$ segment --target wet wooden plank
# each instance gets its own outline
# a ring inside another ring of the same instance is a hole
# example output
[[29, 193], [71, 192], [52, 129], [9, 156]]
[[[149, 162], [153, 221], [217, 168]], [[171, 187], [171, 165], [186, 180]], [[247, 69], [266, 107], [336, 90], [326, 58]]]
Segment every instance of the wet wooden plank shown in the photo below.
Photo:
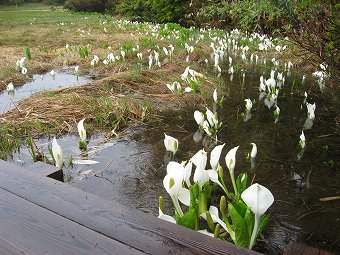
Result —
[[293, 241], [291, 241], [286, 248], [284, 252], [284, 255], [334, 255], [334, 254], [329, 252], [318, 249], [319, 248], [314, 248], [302, 243], [298, 243]]
[[25, 166], [25, 168], [30, 170], [34, 172], [43, 176], [47, 176], [59, 170], [57, 169], [59, 168], [55, 168], [57, 167], [45, 163], [40, 161], [38, 161], [30, 165]]
[[[62, 216], [96, 231], [122, 243], [149, 254], [208, 254], [245, 255], [260, 254], [253, 251], [239, 247], [227, 242], [224, 242], [196, 232], [159, 219], [153, 216], [119, 204], [113, 201], [108, 201], [89, 193], [87, 193], [63, 183], [58, 182], [51, 179], [38, 176], [18, 166], [15, 166], [0, 160], [0, 187], [13, 193]], [[5, 167], [12, 171], [1, 171]]]
[[48, 164], [40, 161], [38, 161], [34, 163], [25, 167], [25, 168], [30, 170], [34, 172], [43, 176], [45, 176], [61, 181], [63, 181], [63, 172], [54, 166]]
[[125, 245], [67, 219], [4, 190], [0, 188], [0, 255], [15, 254], [63, 254], [67, 255], [74, 254], [98, 254], [105, 255], [114, 254], [119, 255], [123, 254], [138, 255], [146, 254]]

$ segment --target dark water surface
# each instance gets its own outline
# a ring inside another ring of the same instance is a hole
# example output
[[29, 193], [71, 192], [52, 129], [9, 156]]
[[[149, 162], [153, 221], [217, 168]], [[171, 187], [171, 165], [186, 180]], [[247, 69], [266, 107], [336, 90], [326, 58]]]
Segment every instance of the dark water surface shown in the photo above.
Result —
[[[272, 218], [255, 249], [266, 254], [282, 254], [284, 247], [292, 240], [304, 242], [312, 246], [335, 252], [340, 254], [340, 200], [321, 202], [319, 198], [340, 196], [340, 155], [339, 132], [335, 119], [339, 114], [338, 98], [327, 91], [322, 94], [314, 81], [307, 79], [305, 85], [301, 85], [301, 77], [288, 77], [279, 95], [278, 102], [281, 112], [279, 121], [274, 123], [273, 108], [269, 110], [259, 98], [259, 73], [249, 71], [246, 75], [244, 85], [236, 74], [232, 83], [226, 74], [224, 85], [219, 86], [219, 91], [225, 90], [228, 95], [222, 107], [218, 108], [220, 119], [223, 123], [223, 127], [217, 138], [225, 144], [220, 161], [225, 170], [225, 155], [231, 148], [240, 145], [237, 155], [235, 174], [246, 171], [254, 180], [270, 189], [275, 197], [275, 202], [269, 210]], [[87, 158], [99, 161], [99, 164], [89, 165], [78, 165], [64, 169], [66, 179], [70, 179], [70, 184], [84, 190], [158, 216], [158, 196], [163, 195], [169, 205], [169, 198], [162, 184], [166, 171], [166, 163], [170, 160], [163, 143], [164, 133], [176, 137], [179, 141], [179, 151], [174, 160], [178, 161], [187, 160], [203, 147], [208, 151], [212, 148], [207, 138], [199, 142], [194, 142], [193, 135], [198, 128], [192, 116], [196, 106], [190, 106], [182, 115], [172, 114], [152, 124], [133, 128], [119, 139], [106, 141], [103, 135], [93, 135], [89, 141]], [[316, 104], [315, 118], [312, 128], [304, 131], [306, 138], [306, 148], [300, 160], [298, 160], [299, 149], [299, 138], [307, 116], [307, 110], [304, 102], [304, 90], [309, 94], [307, 101]], [[67, 136], [58, 140], [64, 152], [65, 162], [70, 154], [75, 158], [82, 156], [78, 146], [78, 137]], [[257, 165], [252, 171], [245, 155], [251, 150], [251, 141], [258, 145]], [[251, 118], [245, 123], [240, 113], [245, 111], [245, 98], [255, 99]], [[29, 153], [23, 148], [19, 154], [14, 155], [13, 161], [30, 162]], [[46, 151], [49, 144], [47, 138], [37, 141]], [[80, 178], [81, 173], [88, 170], [94, 170], [88, 178]], [[227, 184], [231, 188], [228, 175], [226, 175]], [[269, 78], [269, 72], [264, 76]]]
[[19, 101], [30, 96], [35, 93], [39, 92], [39, 91], [55, 89], [65, 87], [69, 87], [88, 83], [92, 80], [85, 76], [78, 76], [73, 73], [73, 68], [68, 69], [64, 69], [58, 70], [55, 76], [51, 76], [50, 73], [40, 74], [34, 74], [32, 80], [28, 82], [22, 86], [16, 87], [14, 93], [8, 93], [6, 90], [0, 93], [0, 114], [6, 112], [15, 108]]

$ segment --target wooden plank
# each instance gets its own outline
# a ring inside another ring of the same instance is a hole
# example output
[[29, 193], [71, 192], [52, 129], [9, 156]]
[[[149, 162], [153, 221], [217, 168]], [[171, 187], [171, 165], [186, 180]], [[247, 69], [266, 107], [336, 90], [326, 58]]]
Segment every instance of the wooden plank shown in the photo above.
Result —
[[[89, 193], [84, 192], [78, 189], [51, 179], [38, 176], [18, 166], [12, 165], [8, 162], [0, 161], [0, 187], [71, 220], [121, 242], [145, 253], [158, 255], [161, 254], [219, 254], [232, 255], [260, 254], [253, 251], [236, 246], [230, 243], [221, 241], [196, 232], [159, 219], [153, 216], [119, 204], [112, 201], [108, 201]], [[12, 170], [10, 171], [1, 171], [4, 167]]]
[[61, 181], [63, 181], [63, 172], [54, 166], [48, 164], [40, 161], [38, 161], [34, 163], [25, 167], [25, 168], [30, 170], [34, 172], [43, 176], [45, 176]]
[[101, 254], [112, 254], [119, 255], [123, 254], [138, 255], [146, 254], [141, 252], [107, 237], [47, 210], [4, 190], [0, 188], [0, 255], [15, 254], [63, 254], [67, 255], [76, 254]]
[[314, 248], [302, 243], [298, 243], [293, 241], [291, 241], [286, 248], [284, 252], [284, 255], [334, 255], [334, 254], [329, 252], [318, 249], [319, 248]]

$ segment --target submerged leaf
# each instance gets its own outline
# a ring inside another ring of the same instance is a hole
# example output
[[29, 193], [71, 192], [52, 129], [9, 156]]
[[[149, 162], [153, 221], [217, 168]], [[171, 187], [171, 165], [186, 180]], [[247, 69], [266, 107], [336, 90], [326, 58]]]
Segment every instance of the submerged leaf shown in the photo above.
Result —
[[100, 163], [100, 162], [92, 160], [73, 160], [72, 163], [78, 165], [90, 165]]

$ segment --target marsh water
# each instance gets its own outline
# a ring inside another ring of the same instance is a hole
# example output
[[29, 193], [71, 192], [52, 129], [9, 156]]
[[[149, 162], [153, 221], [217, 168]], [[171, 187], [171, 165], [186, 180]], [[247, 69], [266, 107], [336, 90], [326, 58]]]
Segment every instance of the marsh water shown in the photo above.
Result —
[[90, 77], [82, 76], [78, 76], [73, 73], [73, 68], [67, 68], [58, 70], [54, 76], [50, 75], [50, 73], [40, 74], [34, 74], [31, 80], [22, 86], [18, 87], [12, 92], [5, 91], [0, 94], [0, 114], [8, 111], [14, 109], [18, 105], [19, 101], [30, 96], [35, 93], [40, 91], [54, 89], [79, 85], [85, 84], [91, 81]]
[[[269, 188], [276, 199], [270, 210], [271, 220], [259, 241], [255, 249], [266, 254], [281, 254], [290, 240], [298, 241], [340, 254], [340, 200], [320, 201], [320, 198], [340, 196], [340, 176], [339, 163], [340, 159], [339, 128], [335, 120], [338, 115], [339, 107], [337, 95], [330, 93], [326, 90], [321, 93], [318, 86], [313, 79], [308, 79], [302, 84], [301, 77], [293, 74], [286, 78], [278, 99], [278, 104], [281, 110], [279, 120], [274, 124], [273, 108], [269, 109], [259, 97], [259, 76], [263, 74], [254, 70], [246, 73], [244, 83], [241, 75], [234, 75], [234, 79], [230, 82], [230, 76], [225, 73], [224, 82], [220, 84], [219, 90], [227, 92], [223, 106], [216, 107], [220, 120], [224, 123], [217, 139], [222, 143], [226, 143], [220, 162], [225, 169], [224, 157], [231, 148], [240, 145], [237, 155], [235, 174], [245, 171], [257, 182]], [[87, 153], [81, 152], [78, 147], [78, 137], [68, 135], [57, 140], [63, 149], [65, 162], [71, 154], [74, 160], [83, 159], [91, 159], [100, 162], [92, 165], [79, 165], [64, 167], [65, 182], [84, 190], [157, 216], [159, 194], [168, 200], [166, 205], [170, 205], [168, 196], [162, 185], [170, 155], [165, 150], [163, 141], [165, 133], [179, 139], [179, 151], [173, 159], [179, 162], [187, 160], [203, 147], [209, 152], [214, 145], [205, 135], [200, 139], [193, 116], [195, 105], [190, 105], [183, 114], [174, 113], [148, 124], [133, 127], [118, 138], [107, 140], [104, 134], [92, 134], [89, 141]], [[316, 103], [315, 120], [306, 127], [307, 110], [304, 104], [304, 91], [308, 92], [307, 102]], [[31, 164], [29, 150], [24, 147], [10, 159], [19, 164]], [[258, 150], [255, 168], [251, 168], [246, 156], [251, 150], [250, 142], [257, 143]], [[245, 98], [256, 99], [250, 117], [246, 122], [241, 113], [245, 111]], [[299, 147], [299, 137], [305, 125], [306, 148], [302, 153]], [[48, 137], [35, 141], [47, 153], [50, 142]], [[231, 187], [228, 176], [226, 176], [227, 184]], [[270, 77], [268, 71], [264, 77]], [[167, 207], [169, 215], [171, 210]]]

